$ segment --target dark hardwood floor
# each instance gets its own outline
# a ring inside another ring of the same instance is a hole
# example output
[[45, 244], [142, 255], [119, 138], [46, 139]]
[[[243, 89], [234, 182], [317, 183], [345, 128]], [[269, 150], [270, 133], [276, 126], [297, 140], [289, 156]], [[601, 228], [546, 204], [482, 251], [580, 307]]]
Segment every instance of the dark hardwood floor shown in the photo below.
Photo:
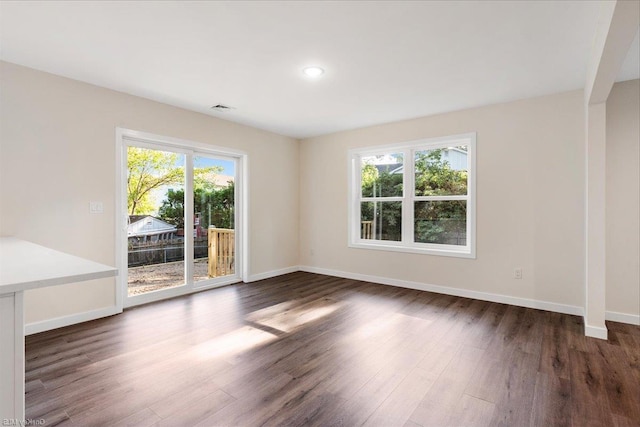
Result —
[[329, 426], [640, 426], [640, 327], [608, 322], [610, 341], [585, 338], [580, 317], [305, 273], [294, 273], [250, 284], [240, 284], [135, 308], [116, 316], [26, 337], [26, 417], [34, 420], [45, 419], [46, 425], [95, 426], [289, 426], [306, 425]]

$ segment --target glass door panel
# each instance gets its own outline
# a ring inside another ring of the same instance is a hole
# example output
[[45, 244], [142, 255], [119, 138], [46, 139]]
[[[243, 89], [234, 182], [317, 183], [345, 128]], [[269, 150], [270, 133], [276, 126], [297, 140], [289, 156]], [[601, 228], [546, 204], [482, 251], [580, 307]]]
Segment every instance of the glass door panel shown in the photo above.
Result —
[[185, 285], [185, 238], [190, 238], [184, 228], [185, 182], [185, 155], [173, 152], [130, 146], [127, 149], [127, 207], [128, 219], [127, 234], [128, 270], [127, 287], [129, 296], [139, 295]]
[[193, 282], [198, 285], [202, 285], [206, 281], [224, 276], [235, 275], [236, 253], [235, 212], [235, 196], [236, 164], [235, 160], [202, 155], [196, 155], [193, 160], [194, 218], [194, 249]]

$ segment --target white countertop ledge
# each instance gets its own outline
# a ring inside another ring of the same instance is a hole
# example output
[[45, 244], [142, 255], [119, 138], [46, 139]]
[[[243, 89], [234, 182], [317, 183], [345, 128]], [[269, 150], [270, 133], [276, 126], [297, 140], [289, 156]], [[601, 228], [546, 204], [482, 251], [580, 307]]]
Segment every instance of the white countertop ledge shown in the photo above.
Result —
[[0, 237], [0, 295], [44, 287], [116, 276], [118, 272], [116, 268], [71, 255], [29, 242], [12, 237]]

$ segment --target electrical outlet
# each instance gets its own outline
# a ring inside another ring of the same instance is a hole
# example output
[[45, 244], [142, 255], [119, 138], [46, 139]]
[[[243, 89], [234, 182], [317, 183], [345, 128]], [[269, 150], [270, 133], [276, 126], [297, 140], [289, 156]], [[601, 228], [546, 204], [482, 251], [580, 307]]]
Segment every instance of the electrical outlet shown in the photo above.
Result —
[[513, 274], [514, 279], [522, 279], [522, 275], [523, 273], [521, 268], [515, 268]]

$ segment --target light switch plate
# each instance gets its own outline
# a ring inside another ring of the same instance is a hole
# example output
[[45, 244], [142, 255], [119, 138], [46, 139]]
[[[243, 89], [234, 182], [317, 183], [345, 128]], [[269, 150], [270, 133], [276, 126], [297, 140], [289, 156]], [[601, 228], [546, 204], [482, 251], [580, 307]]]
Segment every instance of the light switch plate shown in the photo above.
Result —
[[90, 201], [90, 205], [89, 209], [91, 214], [102, 214], [104, 211], [103, 202], [99, 201]]

